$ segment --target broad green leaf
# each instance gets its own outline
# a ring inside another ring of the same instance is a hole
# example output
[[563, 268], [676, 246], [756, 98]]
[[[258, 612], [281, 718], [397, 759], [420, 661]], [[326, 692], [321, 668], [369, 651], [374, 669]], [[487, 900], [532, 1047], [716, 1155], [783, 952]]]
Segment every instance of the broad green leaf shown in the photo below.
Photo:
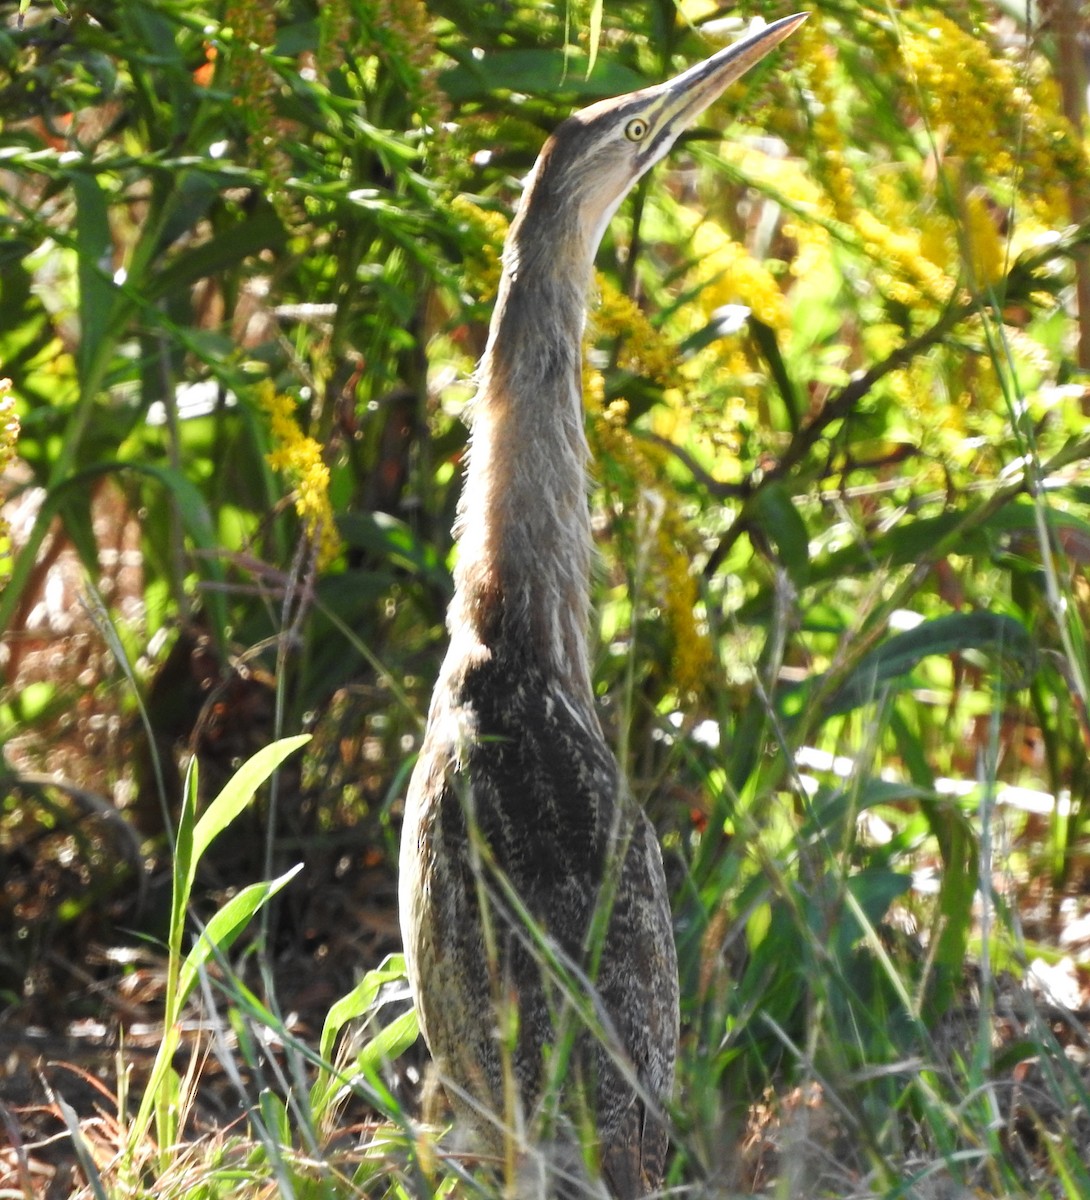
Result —
[[75, 232], [75, 244], [78, 256], [80, 339], [76, 357], [81, 382], [86, 390], [91, 379], [93, 363], [101, 345], [106, 342], [117, 291], [112, 281], [113, 269], [113, 245], [109, 223], [107, 197], [96, 174], [81, 170], [72, 173], [69, 180], [76, 202], [77, 222]]
[[764, 941], [769, 932], [772, 919], [772, 909], [770, 903], [766, 902], [756, 906], [750, 914], [745, 924], [746, 943], [751, 953], [755, 951]]
[[169, 947], [171, 954], [180, 957], [182, 932], [196, 866], [194, 855], [194, 830], [197, 822], [196, 813], [199, 788], [199, 760], [194, 754], [188, 765], [182, 791], [182, 801], [174, 843], [173, 856], [173, 889]]
[[[79, 470], [50, 489], [42, 506], [43, 517], [56, 513], [64, 519], [66, 529], [76, 545], [88, 570], [93, 572], [98, 570], [97, 544], [89, 532], [90, 517], [86, 502], [91, 482], [112, 474], [136, 473], [148, 476], [161, 484], [174, 501], [184, 529], [199, 549], [206, 552], [206, 569], [213, 578], [222, 578], [223, 570], [215, 551], [218, 547], [216, 532], [208, 507], [199, 489], [181, 469], [150, 463], [115, 460], [95, 463]], [[223, 597], [217, 593], [208, 598], [207, 609], [214, 619], [217, 631], [222, 631], [227, 616]]]
[[288, 756], [310, 740], [310, 735], [299, 735], [280, 740], [262, 748], [242, 765], [210, 804], [197, 822], [193, 835], [193, 850], [187, 883], [190, 887], [196, 867], [210, 844], [242, 811], [251, 801], [258, 788], [265, 782]]
[[937, 799], [920, 806], [939, 845], [943, 861], [935, 925], [932, 935], [935, 978], [933, 1001], [936, 1016], [944, 1013], [962, 986], [964, 965], [969, 939], [974, 927], [973, 906], [978, 880], [979, 844], [970, 821], [957, 805], [943, 799]]
[[371, 1076], [387, 1063], [394, 1060], [411, 1047], [418, 1037], [419, 1031], [416, 1010], [413, 1008], [399, 1016], [385, 1026], [370, 1040], [366, 1043], [357, 1056], [357, 1066], [366, 1075]]
[[[912, 564], [965, 523], [974, 519], [975, 507], [899, 521], [889, 530], [871, 538], [855, 541], [833, 553], [815, 558], [810, 564], [809, 583], [840, 581], [855, 571], [872, 571], [877, 563], [886, 568]], [[1033, 501], [1018, 500], [1005, 505], [983, 522], [968, 529], [955, 543], [956, 554], [992, 559], [1018, 557], [1032, 564], [1041, 560], [1036, 534], [1036, 520]], [[1050, 504], [1045, 510], [1046, 524], [1067, 557], [1079, 564], [1090, 562], [1090, 522], [1074, 512]], [[739, 618], [748, 622], [759, 621], [768, 614], [772, 604], [772, 592], [766, 588], [740, 609]]]
[[773, 483], [759, 490], [756, 497], [755, 516], [761, 528], [774, 545], [779, 559], [797, 588], [805, 586], [809, 577], [809, 540], [806, 528], [786, 488], [781, 483]]
[[933, 799], [934, 792], [906, 783], [876, 779], [863, 779], [858, 787], [829, 788], [821, 787], [807, 807], [807, 817], [798, 834], [800, 841], [807, 841], [816, 837], [831, 840], [835, 846], [840, 844], [846, 822], [872, 807]]
[[560, 50], [519, 50], [492, 52], [479, 60], [468, 58], [457, 66], [439, 74], [439, 87], [456, 103], [491, 97], [498, 91], [517, 91], [549, 96], [592, 97], [617, 94], [644, 86], [648, 81], [615, 61], [600, 60], [591, 71], [569, 58]]
[[262, 1089], [259, 1098], [259, 1108], [266, 1128], [280, 1145], [291, 1145], [293, 1139], [292, 1124], [287, 1107], [282, 1098], [267, 1087]]
[[[863, 658], [830, 698], [825, 707], [825, 716], [848, 712], [872, 701], [888, 686], [901, 684], [920, 661], [929, 655], [947, 655], [973, 650], [994, 652], [1012, 665], [1019, 681], [1035, 670], [1035, 650], [1029, 634], [1024, 625], [1008, 615], [979, 611], [948, 614], [920, 624], [911, 630], [893, 635]], [[818, 688], [824, 677], [819, 676], [807, 685], [807, 691]]]
[[789, 431], [793, 434], [799, 430], [801, 408], [797, 392], [781, 353], [775, 330], [751, 315], [748, 324], [749, 330], [768, 366], [770, 374], [783, 401], [787, 416]]
[[170, 495], [176, 506], [184, 528], [199, 549], [210, 551], [217, 547], [216, 532], [209, 509], [199, 489], [183, 471], [172, 467], [146, 463], [119, 463], [103, 465], [103, 470], [114, 469], [130, 471], [146, 475], [158, 481]]
[[405, 963], [403, 955], [389, 955], [379, 967], [368, 971], [356, 986], [332, 1005], [324, 1023], [319, 1048], [320, 1056], [328, 1061], [332, 1055], [336, 1038], [341, 1029], [350, 1021], [363, 1017], [371, 1008], [383, 987], [405, 979]]
[[[847, 880], [848, 889], [857, 902], [863, 915], [872, 927], [877, 926], [885, 917], [893, 901], [906, 892], [913, 881], [908, 873], [890, 871], [884, 867], [866, 868], [849, 876]], [[852, 912], [845, 913], [845, 934], [853, 942], [858, 940], [864, 935], [864, 929]]]
[[199, 970], [213, 955], [228, 950], [259, 909], [302, 870], [301, 863], [274, 880], [250, 885], [244, 888], [221, 908], [208, 922], [182, 964], [177, 991], [177, 1006], [184, 1004], [196, 983]]
[[[405, 981], [405, 963], [403, 955], [390, 955], [379, 967], [367, 972], [356, 986], [332, 1005], [324, 1023], [319, 1046], [319, 1055], [324, 1064], [331, 1064], [338, 1035], [349, 1022], [362, 1019], [371, 1012], [383, 987]], [[322, 1113], [340, 1082], [329, 1067], [323, 1065], [311, 1093], [311, 1107], [316, 1112]], [[390, 1028], [397, 1026], [401, 1033], [388, 1035], [387, 1041], [400, 1046], [401, 1037], [408, 1037], [408, 1043], [397, 1050], [397, 1054], [414, 1040], [417, 1032], [414, 1010], [406, 1016], [411, 1016], [413, 1032], [409, 1038], [407, 1027], [399, 1024], [402, 1018], [392, 1022]], [[397, 1057], [391, 1048], [386, 1056]]]
[[171, 296], [201, 279], [222, 274], [234, 270], [247, 259], [267, 249], [282, 249], [287, 236], [282, 223], [271, 205], [261, 205], [252, 215], [178, 255], [167, 265], [150, 276], [147, 293], [151, 299]]

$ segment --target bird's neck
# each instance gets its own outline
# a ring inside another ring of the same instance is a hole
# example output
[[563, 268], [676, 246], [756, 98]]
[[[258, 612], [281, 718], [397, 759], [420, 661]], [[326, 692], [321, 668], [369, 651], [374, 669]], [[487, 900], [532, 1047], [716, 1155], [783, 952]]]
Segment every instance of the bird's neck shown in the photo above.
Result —
[[522, 220], [515, 220], [505, 248], [504, 270], [485, 353], [479, 368], [479, 390], [473, 405], [468, 467], [459, 508], [456, 592], [449, 619], [455, 654], [458, 642], [493, 655], [525, 660], [562, 684], [571, 696], [592, 704], [587, 642], [589, 573], [592, 547], [587, 498], [587, 449], [582, 404], [582, 336], [592, 254], [570, 252], [564, 260], [521, 245]]

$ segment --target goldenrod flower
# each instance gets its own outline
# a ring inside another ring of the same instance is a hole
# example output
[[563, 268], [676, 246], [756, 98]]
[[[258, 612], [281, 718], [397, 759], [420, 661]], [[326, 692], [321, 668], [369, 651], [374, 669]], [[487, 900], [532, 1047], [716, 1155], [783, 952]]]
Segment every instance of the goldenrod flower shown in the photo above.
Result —
[[1085, 187], [1090, 167], [1090, 153], [1062, 112], [1059, 93], [1053, 80], [1026, 77], [1020, 65], [1005, 56], [982, 35], [969, 32], [949, 18], [929, 9], [924, 17], [906, 16], [902, 53], [917, 86], [918, 95], [933, 131], [942, 138], [943, 155], [959, 157], [987, 170], [992, 177], [1019, 177], [1020, 190], [1029, 198], [1035, 216], [1054, 227], [1070, 220], [1067, 186]]
[[463, 265], [463, 287], [476, 300], [483, 303], [493, 300], [497, 292], [502, 271], [501, 254], [509, 223], [501, 213], [485, 209], [465, 196], [456, 196], [451, 203], [452, 213], [472, 228], [476, 236], [476, 251], [467, 257]]
[[722, 158], [736, 166], [755, 187], [772, 193], [773, 198], [789, 203], [795, 211], [785, 208], [783, 235], [796, 241], [797, 251], [789, 264], [790, 274], [796, 278], [805, 278], [828, 261], [831, 247], [830, 234], [822, 222], [836, 215], [830, 200], [808, 174], [806, 164], [795, 158], [774, 155], [758, 147], [741, 142], [726, 142], [718, 152]]
[[700, 597], [698, 577], [694, 570], [692, 556], [686, 548], [683, 525], [676, 505], [667, 505], [660, 522], [658, 542], [659, 556], [657, 571], [661, 581], [661, 602], [672, 637], [671, 679], [680, 698], [701, 693], [707, 685], [714, 659], [710, 638], [697, 613]]
[[702, 308], [707, 316], [728, 305], [740, 304], [750, 309], [756, 318], [785, 337], [790, 331], [789, 309], [783, 293], [768, 268], [752, 256], [744, 246], [733, 240], [719, 225], [703, 221], [693, 232], [692, 248], [697, 260], [697, 279], [703, 283], [699, 299]]
[[295, 494], [294, 503], [307, 535], [317, 545], [317, 564], [319, 568], [329, 565], [341, 552], [341, 543], [336, 527], [329, 494], [331, 472], [323, 460], [320, 443], [302, 432], [295, 414], [295, 403], [291, 397], [277, 392], [271, 380], [266, 380], [259, 386], [257, 399], [260, 406], [268, 415], [273, 449], [265, 456], [270, 468], [284, 473], [292, 483]]
[[811, 21], [796, 34], [793, 40], [793, 48], [806, 68], [812, 105], [811, 118], [811, 141], [820, 157], [819, 167], [835, 216], [842, 221], [849, 221], [855, 209], [855, 191], [853, 175], [846, 159], [846, 143], [836, 112], [836, 107], [840, 86], [834, 77], [835, 47], [824, 33], [819, 22]]
[[867, 210], [858, 210], [854, 217], [854, 225], [861, 237], [865, 252], [876, 261], [879, 285], [891, 299], [911, 308], [925, 301], [940, 305], [945, 304], [953, 291], [954, 281], [924, 253], [924, 240], [920, 230], [902, 227], [894, 229]]
[[603, 373], [589, 366], [584, 355], [582, 374], [583, 399], [585, 411], [594, 415], [601, 415], [605, 407], [605, 383]]
[[631, 512], [639, 508], [642, 497], [655, 496], [653, 530], [640, 532], [653, 538], [653, 553], [647, 556], [647, 571], [643, 580], [648, 600], [662, 611], [672, 644], [670, 680], [679, 696], [699, 692], [706, 685], [714, 658], [708, 633], [698, 619], [699, 587], [693, 568], [693, 554], [688, 542], [690, 534], [683, 519], [681, 504], [662, 472], [664, 454], [659, 448], [635, 438], [628, 426], [628, 406], [624, 400], [615, 400], [603, 408], [600, 372], [584, 372], [585, 395], [591, 417], [590, 429], [598, 460], [609, 460], [620, 466], [626, 486], [625, 505]]
[[986, 287], [994, 284], [1005, 274], [1007, 267], [1007, 247], [1002, 237], [993, 211], [982, 194], [973, 192], [965, 201], [963, 227], [967, 253], [972, 275], [971, 282], [977, 287]]
[[592, 332], [597, 337], [618, 337], [622, 339], [620, 365], [625, 369], [666, 386], [677, 381], [677, 351], [673, 343], [656, 329], [636, 302], [599, 272], [595, 278], [600, 299], [592, 314]]
[[[20, 429], [20, 424], [15, 408], [15, 401], [11, 393], [11, 383], [9, 379], [0, 379], [0, 475], [14, 458], [16, 445]], [[0, 583], [11, 575], [11, 550], [10, 528], [4, 519], [0, 517]]]

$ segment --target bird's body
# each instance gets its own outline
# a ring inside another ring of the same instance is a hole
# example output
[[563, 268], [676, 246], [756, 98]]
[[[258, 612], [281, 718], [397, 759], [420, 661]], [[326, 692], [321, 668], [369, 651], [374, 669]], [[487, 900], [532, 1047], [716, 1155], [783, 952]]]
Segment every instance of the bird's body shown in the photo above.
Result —
[[402, 838], [400, 904], [409, 975], [424, 1035], [455, 1109], [493, 1150], [530, 1129], [562, 1026], [573, 1019], [556, 971], [535, 939], [543, 935], [558, 952], [561, 974], [591, 980], [602, 1023], [595, 1036], [578, 1023], [569, 1070], [555, 1072], [583, 1095], [596, 1121], [602, 1174], [614, 1197], [646, 1195], [662, 1178], [668, 1134], [657, 1104], [670, 1096], [678, 1035], [678, 978], [668, 893], [654, 828], [627, 791], [596, 714], [587, 659], [588, 583], [592, 546], [586, 494], [587, 457], [580, 383], [585, 300], [595, 252], [609, 218], [634, 181], [669, 148], [683, 124], [802, 20], [794, 17], [755, 34], [667, 84], [593, 106], [566, 121], [546, 144], [529, 179], [504, 249], [504, 270], [474, 400], [469, 462], [459, 510], [455, 596], [447, 619], [452, 639], [433, 696], [425, 739], [410, 787]]

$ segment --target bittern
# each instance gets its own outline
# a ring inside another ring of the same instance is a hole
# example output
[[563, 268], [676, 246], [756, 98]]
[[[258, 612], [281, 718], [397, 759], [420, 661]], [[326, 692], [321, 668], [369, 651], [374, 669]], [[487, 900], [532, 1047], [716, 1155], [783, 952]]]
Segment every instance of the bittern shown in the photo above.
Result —
[[[566, 1076], [581, 1083], [596, 1125], [601, 1174], [617, 1200], [644, 1195], [662, 1182], [668, 1135], [660, 1105], [671, 1093], [679, 1028], [679, 987], [668, 892], [655, 830], [628, 790], [596, 715], [588, 654], [589, 574], [592, 550], [581, 384], [582, 335], [593, 260], [605, 228], [627, 192], [724, 89], [800, 26], [803, 13], [760, 28], [668, 82], [594, 104], [570, 116], [547, 141], [529, 176], [503, 250], [501, 279], [472, 407], [468, 462], [456, 523], [455, 593], [448, 612], [449, 646], [432, 698], [424, 741], [409, 787], [402, 838], [399, 900], [408, 972], [423, 1033], [455, 1111], [494, 1151], [532, 1121], [550, 1072], [572, 979], [583, 979], [601, 1023], [576, 1037]], [[555, 962], [571, 966], [564, 992]]]

